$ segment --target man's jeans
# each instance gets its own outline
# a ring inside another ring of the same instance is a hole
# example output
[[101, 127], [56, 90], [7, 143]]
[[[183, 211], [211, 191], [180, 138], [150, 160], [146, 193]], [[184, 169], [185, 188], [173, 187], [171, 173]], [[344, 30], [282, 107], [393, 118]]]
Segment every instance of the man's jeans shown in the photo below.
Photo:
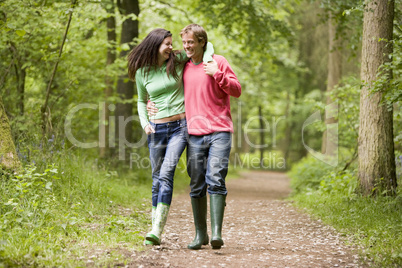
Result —
[[187, 170], [191, 180], [190, 185], [191, 189], [190, 196], [193, 198], [199, 198], [206, 195], [207, 187], [208, 185], [208, 193], [226, 195], [227, 191], [225, 183], [225, 178], [228, 172], [229, 156], [231, 148], [231, 144], [232, 136], [230, 132], [216, 132], [211, 134], [201, 136], [189, 135], [189, 144], [187, 150]]
[[179, 160], [187, 144], [188, 139], [187, 124], [185, 119], [165, 123], [155, 124], [151, 122], [150, 123], [155, 130], [155, 133], [148, 135], [148, 144], [152, 169], [152, 177], [153, 181], [152, 190], [152, 205], [156, 207], [158, 203], [162, 202], [169, 205], [171, 204], [173, 189], [173, 183], [174, 173]]

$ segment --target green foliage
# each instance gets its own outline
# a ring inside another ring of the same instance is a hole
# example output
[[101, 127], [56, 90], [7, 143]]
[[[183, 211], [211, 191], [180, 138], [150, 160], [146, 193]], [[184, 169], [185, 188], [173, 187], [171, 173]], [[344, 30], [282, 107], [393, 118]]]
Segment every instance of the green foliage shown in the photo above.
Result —
[[[105, 70], [107, 44], [105, 26], [102, 22], [107, 14], [99, 3], [89, 2], [80, 2], [74, 9], [70, 10], [71, 3], [63, 1], [40, 2], [7, 0], [0, 3], [2, 12], [0, 18], [0, 68], [7, 71], [0, 78], [5, 83], [0, 83], [0, 91], [4, 98], [5, 107], [11, 120], [14, 137], [17, 143], [34, 140], [34, 135], [41, 132], [41, 116], [40, 109], [44, 102], [47, 85], [57, 58], [69, 13], [73, 12], [71, 25], [51, 90], [48, 113], [50, 117], [51, 132], [57, 136], [63, 135], [64, 129], [64, 119], [70, 109], [81, 103], [97, 103], [102, 100], [103, 92], [105, 85], [105, 74], [116, 75], [120, 72], [115, 65]], [[75, 120], [81, 137], [96, 139], [98, 127], [97, 112], [86, 109], [85, 120]], [[24, 114], [22, 115], [16, 105], [19, 101], [23, 95]], [[16, 90], [24, 82], [23, 92]], [[25, 81], [22, 80], [22, 70], [26, 73]]]
[[110, 256], [122, 254], [117, 250], [107, 255], [105, 249], [116, 247], [117, 243], [121, 247], [123, 242], [128, 249], [141, 247], [143, 239], [139, 232], [145, 232], [149, 219], [148, 215], [135, 211], [144, 206], [144, 200], [149, 200], [151, 187], [149, 181], [145, 184], [138, 184], [138, 178], [144, 176], [141, 172], [126, 173], [123, 180], [120, 173], [101, 169], [89, 161], [82, 158], [71, 155], [42, 170], [33, 165], [26, 166], [24, 172], [16, 175], [3, 173], [1, 178], [0, 203], [0, 262], [15, 266], [56, 266], [85, 265], [89, 253], [101, 248], [105, 253], [94, 262], [106, 264], [111, 261]]
[[[288, 26], [284, 17], [288, 16], [288, 12], [293, 10], [293, 3], [297, 3], [298, 1], [274, 3], [267, 1], [249, 1], [238, 0], [234, 1], [209, 1], [207, 5], [204, 1], [198, 1], [196, 9], [203, 13], [207, 19], [207, 24], [213, 27], [222, 26], [227, 37], [240, 43], [246, 51], [257, 49], [271, 50], [271, 47], [280, 36], [290, 40], [292, 36], [291, 30]], [[258, 34], [264, 31], [264, 35]]]
[[323, 14], [321, 14], [322, 22], [325, 23], [331, 19], [333, 23], [336, 27], [336, 38], [339, 38], [343, 41], [348, 41], [344, 43], [345, 47], [341, 47], [336, 49], [342, 49], [346, 52], [345, 48], [348, 48], [347, 52], [350, 53], [355, 58], [359, 53], [359, 49], [361, 45], [362, 27], [363, 18], [364, 2], [363, 0], [323, 0], [319, 2], [320, 6], [323, 11]]
[[335, 227], [340, 232], [344, 234], [349, 243], [360, 246], [360, 254], [362, 258], [367, 259], [373, 262], [370, 266], [375, 267], [400, 267], [402, 264], [402, 250], [400, 246], [402, 242], [402, 236], [401, 232], [402, 224], [402, 194], [400, 191], [396, 197], [387, 197], [381, 196], [374, 198], [357, 195], [349, 192], [348, 188], [353, 188], [356, 183], [356, 179], [351, 172], [350, 174], [336, 175], [331, 176], [331, 183], [324, 185], [318, 190], [296, 195], [292, 197], [297, 206], [306, 208], [310, 213], [319, 218], [325, 223]]
[[[401, 229], [402, 225], [402, 192], [399, 186], [396, 196], [384, 196], [368, 197], [360, 195], [356, 190], [358, 186], [358, 180], [355, 169], [337, 170], [313, 158], [306, 158], [294, 165], [289, 173], [294, 195], [290, 198], [295, 201], [296, 206], [306, 208], [308, 212], [332, 226], [345, 235], [349, 243], [360, 246], [360, 254], [363, 259], [368, 259], [373, 267], [400, 267], [402, 263], [402, 250], [400, 246], [402, 239]], [[402, 182], [401, 170], [402, 166], [402, 161], [397, 161], [398, 182], [400, 186]]]
[[360, 82], [356, 77], [350, 76], [351, 77], [346, 77], [341, 81], [340, 85], [330, 92], [330, 97], [338, 102], [338, 115], [339, 141], [339, 146], [344, 148], [355, 149], [357, 145], [358, 131], [359, 124], [360, 98]]
[[291, 186], [295, 193], [299, 193], [318, 189], [322, 180], [322, 177], [329, 174], [332, 168], [332, 167], [323, 162], [312, 157], [306, 157], [297, 163], [293, 165], [291, 170], [289, 174], [291, 178]]
[[[338, 106], [338, 115], [335, 117], [338, 128], [338, 143], [340, 168], [343, 168], [347, 163], [351, 163], [357, 158], [357, 149], [359, 121], [360, 101], [360, 82], [355, 76], [349, 76], [342, 79], [339, 85], [334, 88], [331, 92], [327, 93], [332, 100], [335, 100]], [[322, 101], [319, 95], [319, 91], [312, 91], [306, 95], [303, 104], [299, 106], [306, 108], [308, 103], [317, 110], [320, 111], [322, 117], [325, 113], [326, 102]], [[313, 124], [312, 127], [317, 132], [322, 133], [326, 130], [327, 126], [325, 122], [321, 121]], [[320, 146], [316, 150], [320, 151]]]
[[[25, 172], [15, 176], [2, 174], [0, 198], [0, 260], [11, 266], [84, 266], [89, 253], [102, 248], [138, 248], [142, 240], [140, 233], [146, 229], [150, 219], [140, 212], [147, 209], [150, 197], [150, 168], [129, 169], [111, 157], [103, 162], [94, 160], [98, 157], [98, 149], [88, 149], [78, 154], [65, 137], [64, 123], [67, 113], [81, 103], [117, 102], [120, 98], [115, 94], [106, 100], [103, 92], [106, 86], [105, 76], [115, 79], [126, 72], [126, 60], [118, 57], [115, 63], [106, 67], [106, 53], [109, 46], [106, 39], [106, 18], [113, 15], [116, 19], [116, 33], [119, 40], [123, 21], [127, 18], [113, 8], [110, 1], [82, 1], [71, 11], [69, 1], [2, 0], [0, 6], [0, 90], [11, 125], [18, 153], [25, 167]], [[340, 161], [339, 170], [348, 164], [354, 171], [357, 142], [360, 84], [357, 67], [361, 38], [363, 4], [359, 1], [298, 1], [251, 1], [247, 0], [221, 1], [212, 0], [198, 1], [189, 0], [157, 1], [146, 0], [141, 2], [139, 19], [140, 41], [152, 28], [161, 27], [172, 31], [175, 49], [182, 49], [179, 32], [188, 23], [198, 23], [204, 26], [217, 54], [225, 56], [232, 66], [243, 88], [243, 93], [239, 101], [231, 100], [236, 136], [233, 141], [241, 141], [236, 150], [243, 159], [248, 154], [258, 159], [258, 149], [247, 143], [259, 144], [259, 133], [248, 133], [245, 141], [244, 125], [258, 114], [258, 106], [262, 107], [263, 116], [273, 129], [273, 119], [284, 118], [266, 137], [267, 152], [286, 157], [286, 167], [307, 153], [301, 141], [301, 125], [317, 109], [323, 117], [327, 69], [328, 38], [326, 22], [331, 12], [342, 38], [348, 41], [343, 50], [344, 77], [341, 84], [329, 96], [339, 103], [338, 125], [339, 129]], [[391, 240], [394, 235], [396, 243], [400, 243], [400, 199], [364, 199], [353, 193], [357, 183], [354, 172], [347, 170], [340, 172], [311, 157], [307, 157], [294, 166], [290, 174], [298, 202], [314, 208], [318, 213], [343, 230], [350, 229], [366, 247], [375, 242], [372, 253], [379, 262], [386, 264], [400, 263], [401, 254]], [[393, 77], [380, 77], [378, 85], [390, 78], [384, 99], [386, 105], [394, 107], [395, 144], [397, 161], [401, 158], [402, 125], [400, 104], [401, 92], [401, 0], [396, 0], [396, 6], [393, 61], [384, 65], [384, 70], [393, 70]], [[46, 88], [57, 57], [69, 13], [73, 12], [71, 25], [50, 95], [49, 115], [52, 134], [44, 141], [41, 136], [40, 108], [43, 104]], [[99, 133], [99, 111], [95, 109], [83, 109], [76, 113], [72, 125], [72, 133], [80, 142], [97, 141]], [[326, 125], [317, 123], [305, 132], [307, 145], [320, 151], [322, 132]], [[175, 183], [175, 194], [180, 193], [189, 185], [183, 156], [176, 172]], [[111, 266], [111, 256], [121, 254], [114, 250], [111, 255], [105, 254], [95, 260], [95, 266]], [[147, 156], [146, 147], [134, 149], [142, 158]], [[130, 46], [116, 44], [116, 55]], [[373, 211], [369, 218], [373, 225], [365, 221], [364, 214]], [[257, 119], [248, 125], [253, 128], [259, 128]], [[111, 161], [116, 165], [113, 171], [106, 167]], [[402, 166], [397, 163], [397, 173], [400, 178]], [[17, 105], [24, 103], [24, 113]]]
[[343, 196], [347, 196], [349, 198], [354, 198], [355, 194], [358, 184], [358, 182], [354, 171], [345, 170], [347, 171], [337, 172], [333, 171], [323, 176], [317, 191], [318, 194], [338, 194]]
[[393, 46], [393, 52], [388, 56], [390, 60], [381, 66], [379, 72], [378, 79], [374, 82], [371, 92], [383, 92], [383, 102], [390, 110], [394, 103], [400, 103], [402, 100], [402, 31], [399, 25], [395, 25], [394, 34], [394, 40], [391, 41], [387, 40], [382, 40], [382, 42], [387, 42], [389, 46]]

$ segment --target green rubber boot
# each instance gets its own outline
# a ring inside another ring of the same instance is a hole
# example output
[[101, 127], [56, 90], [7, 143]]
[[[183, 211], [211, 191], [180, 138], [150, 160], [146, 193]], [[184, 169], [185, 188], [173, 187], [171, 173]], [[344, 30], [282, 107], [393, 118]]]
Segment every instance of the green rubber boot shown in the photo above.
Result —
[[222, 239], [221, 233], [224, 213], [226, 196], [224, 195], [215, 194], [211, 194], [210, 197], [210, 207], [211, 225], [212, 233], [211, 244], [213, 249], [220, 249], [221, 247], [224, 243]]
[[161, 235], [162, 233], [167, 220], [170, 205], [169, 205], [162, 203], [158, 203], [155, 213], [155, 221], [152, 227], [152, 231], [146, 235], [146, 240], [150, 241], [155, 245], [160, 245], [161, 239]]
[[[155, 223], [155, 217], [156, 211], [156, 207], [152, 206], [152, 227]], [[147, 246], [151, 246], [155, 244], [151, 241], [147, 240], [145, 240], [145, 245]]]
[[191, 202], [192, 206], [194, 221], [196, 233], [194, 240], [188, 245], [188, 249], [194, 249], [192, 250], [200, 249], [202, 245], [206, 245], [209, 243], [209, 239], [207, 231], [207, 196], [203, 196], [205, 197], [197, 198], [191, 198]]

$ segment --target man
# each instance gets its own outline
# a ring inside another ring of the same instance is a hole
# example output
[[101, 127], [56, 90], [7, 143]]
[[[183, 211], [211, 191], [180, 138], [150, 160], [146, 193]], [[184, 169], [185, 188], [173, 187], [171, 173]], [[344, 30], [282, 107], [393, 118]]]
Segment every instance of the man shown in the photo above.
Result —
[[[212, 234], [211, 245], [213, 249], [220, 249], [224, 243], [221, 234], [225, 203], [227, 192], [225, 181], [228, 169], [233, 127], [230, 110], [230, 96], [238, 98], [241, 93], [241, 85], [226, 59], [219, 55], [214, 55], [212, 62], [202, 64], [203, 55], [208, 41], [207, 33], [200, 25], [192, 24], [185, 27], [181, 32], [183, 47], [190, 60], [186, 63], [183, 73], [185, 108], [189, 138], [187, 153], [187, 170], [191, 180], [190, 184], [191, 190], [190, 194], [196, 231], [196, 235], [193, 241], [188, 245], [188, 249], [200, 249], [202, 245], [207, 245], [209, 241], [207, 230], [207, 190], [210, 195], [210, 210]], [[148, 108], [153, 112], [158, 111]]]
[[187, 153], [188, 164], [187, 170], [191, 180], [190, 185], [191, 189], [190, 193], [196, 231], [195, 240], [187, 246], [191, 249], [199, 249], [204, 244], [208, 244], [208, 239], [206, 223], [207, 205], [206, 191], [210, 194], [210, 212], [212, 233], [211, 244], [213, 249], [220, 249], [224, 243], [222, 239], [221, 234], [225, 203], [227, 192], [225, 181], [228, 169], [233, 127], [230, 110], [230, 96], [238, 98], [241, 93], [241, 85], [229, 64], [223, 56], [213, 55], [213, 61], [206, 64], [201, 64], [208, 39], [206, 31], [200, 25], [192, 24], [185, 27], [180, 33], [185, 51], [190, 60], [186, 63], [183, 75], [185, 98], [185, 107], [189, 138]]

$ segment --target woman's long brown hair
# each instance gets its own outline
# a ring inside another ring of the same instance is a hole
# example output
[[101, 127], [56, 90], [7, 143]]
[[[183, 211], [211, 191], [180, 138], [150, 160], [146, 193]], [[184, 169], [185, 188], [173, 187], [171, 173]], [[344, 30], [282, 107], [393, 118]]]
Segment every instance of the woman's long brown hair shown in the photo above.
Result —
[[[134, 80], [135, 78], [136, 71], [141, 68], [144, 68], [144, 73], [146, 77], [151, 70], [152, 69], [157, 69], [158, 65], [158, 58], [159, 48], [165, 38], [172, 36], [171, 32], [161, 28], [158, 28], [151, 31], [142, 42], [132, 49], [127, 58], [128, 62], [128, 74], [130, 79]], [[172, 75], [176, 81], [179, 80], [179, 76], [176, 70], [176, 66], [183, 63], [178, 60], [176, 56], [179, 53], [176, 51], [172, 51], [167, 62], [167, 76]]]

